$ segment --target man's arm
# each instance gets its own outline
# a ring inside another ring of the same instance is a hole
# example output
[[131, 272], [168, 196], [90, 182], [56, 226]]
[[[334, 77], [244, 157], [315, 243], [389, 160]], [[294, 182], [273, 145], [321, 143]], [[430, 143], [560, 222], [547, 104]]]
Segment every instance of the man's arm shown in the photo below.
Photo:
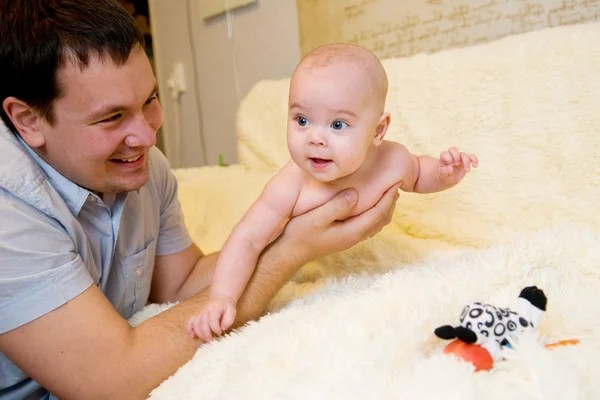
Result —
[[[43, 386], [61, 399], [83, 399], [110, 398], [129, 399], [146, 398], [150, 391], [171, 375], [194, 355], [201, 341], [188, 335], [184, 323], [201, 308], [207, 299], [207, 289], [133, 328], [119, 316], [98, 288], [91, 286], [80, 295], [53, 311], [20, 327], [0, 335], [0, 351]], [[291, 220], [280, 237], [268, 246], [259, 259], [256, 270], [238, 304], [239, 309], [233, 327], [238, 327], [260, 315], [277, 292], [306, 262], [333, 252], [341, 251], [378, 232], [390, 222], [397, 196], [397, 186], [393, 186], [376, 206], [360, 215], [341, 222], [336, 222], [348, 215], [356, 200], [356, 192], [348, 189], [349, 200], [342, 193], [326, 204], [308, 213]], [[216, 257], [211, 257], [206, 265], [207, 271], [213, 268]]]

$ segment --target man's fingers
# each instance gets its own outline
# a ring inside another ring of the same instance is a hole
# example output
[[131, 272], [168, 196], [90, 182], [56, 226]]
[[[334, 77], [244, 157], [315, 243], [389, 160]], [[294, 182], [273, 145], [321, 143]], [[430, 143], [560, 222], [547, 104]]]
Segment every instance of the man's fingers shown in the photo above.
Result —
[[348, 215], [351, 209], [356, 203], [358, 196], [357, 192], [353, 189], [348, 189], [338, 194], [331, 200], [314, 211], [318, 214], [316, 220], [316, 226], [323, 228], [328, 226], [336, 220], [344, 220]]
[[357, 226], [352, 227], [344, 226], [343, 229], [347, 229], [351, 231], [355, 231], [362, 232], [361, 239], [365, 239], [368, 237], [373, 235], [378, 232], [391, 221], [394, 210], [395, 203], [398, 197], [398, 191], [399, 185], [397, 184], [387, 190], [377, 204], [370, 209], [355, 217], [347, 221], [347, 224], [356, 224]]
[[391, 222], [395, 211], [395, 206], [398, 199], [400, 195], [399, 195], [397, 188], [394, 192], [392, 203], [388, 209], [388, 211], [384, 218], [383, 218], [376, 224], [367, 231], [366, 236], [368, 238], [372, 237], [378, 233], [386, 226]]

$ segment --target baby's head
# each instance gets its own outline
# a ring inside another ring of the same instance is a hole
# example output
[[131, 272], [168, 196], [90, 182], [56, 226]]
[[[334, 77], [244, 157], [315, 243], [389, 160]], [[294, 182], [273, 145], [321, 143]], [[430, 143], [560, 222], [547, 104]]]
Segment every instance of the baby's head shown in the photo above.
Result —
[[315, 49], [304, 58], [297, 67], [291, 79], [289, 97], [288, 136], [288, 147], [292, 158], [298, 165], [321, 181], [328, 182], [350, 175], [358, 170], [364, 161], [371, 146], [378, 146], [382, 141], [390, 121], [389, 114], [384, 112], [388, 83], [385, 71], [377, 57], [369, 51], [358, 46], [347, 44], [330, 44]]

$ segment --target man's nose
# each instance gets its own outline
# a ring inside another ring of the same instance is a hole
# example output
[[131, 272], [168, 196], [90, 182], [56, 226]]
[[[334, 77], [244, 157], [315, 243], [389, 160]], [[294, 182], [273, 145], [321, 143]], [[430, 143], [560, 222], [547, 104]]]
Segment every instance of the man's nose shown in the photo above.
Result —
[[129, 147], [140, 147], [149, 148], [153, 147], [156, 143], [156, 133], [155, 131], [146, 119], [142, 117], [138, 119], [130, 134], [125, 138], [125, 144]]

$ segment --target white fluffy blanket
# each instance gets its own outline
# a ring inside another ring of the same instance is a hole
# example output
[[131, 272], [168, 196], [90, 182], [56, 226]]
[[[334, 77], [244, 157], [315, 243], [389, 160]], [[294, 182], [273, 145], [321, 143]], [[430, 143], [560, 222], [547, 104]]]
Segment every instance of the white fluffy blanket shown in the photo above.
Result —
[[[391, 81], [387, 107], [393, 116], [389, 138], [405, 143], [413, 152], [435, 154], [452, 145], [477, 153], [482, 165], [458, 187], [436, 195], [401, 194], [394, 220], [381, 234], [347, 251], [309, 263], [276, 295], [265, 317], [220, 340], [200, 348], [194, 358], [152, 393], [151, 399], [319, 399], [323, 398], [490, 399], [600, 399], [600, 300], [600, 68], [599, 23], [558, 28], [509, 37], [491, 44], [384, 62]], [[195, 238], [205, 251], [216, 251], [272, 173], [285, 159], [285, 102], [288, 81], [260, 82], [241, 104], [239, 118], [240, 165], [177, 171], [186, 220]], [[464, 304], [478, 300], [512, 308], [522, 286], [533, 284], [543, 288], [550, 302], [536, 334], [525, 335], [490, 372], [474, 372], [471, 366], [441, 353], [446, 344], [432, 335], [436, 326], [456, 322]], [[550, 350], [543, 347], [543, 342], [568, 338], [580, 338], [580, 345]], [[152, 305], [135, 318], [134, 324], [165, 307]]]

